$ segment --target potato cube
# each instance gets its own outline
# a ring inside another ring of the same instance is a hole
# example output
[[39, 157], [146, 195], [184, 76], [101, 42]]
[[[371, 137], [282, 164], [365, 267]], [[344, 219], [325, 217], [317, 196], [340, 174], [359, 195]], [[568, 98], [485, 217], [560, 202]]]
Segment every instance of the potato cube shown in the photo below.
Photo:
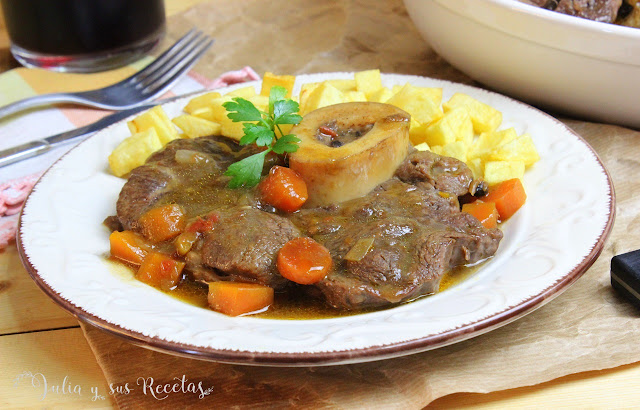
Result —
[[342, 92], [333, 86], [327, 83], [321, 83], [309, 96], [304, 105], [300, 109], [301, 114], [303, 115], [316, 109], [335, 104], [346, 102], [346, 98]]
[[490, 156], [498, 146], [502, 145], [514, 140], [518, 137], [516, 130], [513, 128], [509, 128], [504, 130], [489, 132], [485, 132], [480, 134], [472, 146], [469, 153], [469, 158], [481, 158], [484, 160], [491, 160]]
[[357, 90], [356, 81], [353, 79], [335, 79], [333, 80], [325, 80], [326, 83], [330, 84], [341, 91], [347, 93], [345, 92], [352, 91], [360, 91], [358, 90]]
[[156, 106], [130, 121], [127, 124], [132, 134], [135, 134], [151, 128], [155, 129], [160, 140], [163, 145], [174, 139], [180, 138], [173, 124], [170, 120], [161, 106]]
[[383, 87], [377, 91], [371, 94], [368, 98], [369, 101], [373, 102], [386, 103], [389, 98], [393, 95], [392, 91], [389, 88]]
[[223, 119], [227, 118], [227, 110], [223, 105], [225, 102], [232, 101], [232, 97], [226, 95], [219, 98], [212, 100], [209, 109], [207, 116], [201, 115], [201, 113], [193, 114], [202, 118], [215, 122], [221, 123]]
[[484, 164], [484, 179], [489, 185], [493, 185], [503, 181], [515, 178], [519, 178], [522, 179], [525, 171], [525, 164], [521, 161], [489, 161]]
[[469, 168], [472, 172], [475, 179], [482, 178], [484, 178], [484, 162], [479, 158], [476, 158], [472, 159], [468, 159], [466, 163]]
[[448, 102], [443, 104], [443, 110], [446, 112], [458, 107], [463, 106], [467, 108], [473, 124], [475, 133], [478, 133], [494, 131], [502, 122], [502, 113], [494, 108], [471, 97], [462, 93], [455, 93]]
[[524, 134], [509, 141], [504, 142], [495, 148], [488, 156], [491, 160], [516, 161], [523, 161], [526, 167], [530, 166], [539, 160], [540, 158], [532, 139], [529, 134]]
[[119, 144], [109, 156], [108, 160], [112, 173], [118, 177], [122, 177], [138, 166], [143, 165], [148, 157], [157, 150], [161, 149], [163, 145], [157, 133], [155, 128], [148, 128], [125, 139]]
[[236, 89], [225, 94], [227, 96], [235, 97], [239, 97], [247, 99], [256, 95], [255, 87], [251, 86], [246, 86], [248, 87], [244, 87]]
[[412, 118], [411, 118], [409, 134], [410, 141], [414, 146], [422, 143], [426, 143], [425, 136], [424, 132], [427, 126], [426, 124], [421, 124]]
[[261, 95], [256, 95], [254, 96], [246, 99], [253, 103], [256, 107], [257, 108], [262, 111], [268, 111], [269, 105], [269, 97]]
[[368, 97], [377, 91], [382, 87], [381, 77], [379, 69], [356, 72], [354, 75], [356, 86], [357, 91], [363, 92]]
[[299, 96], [299, 103], [300, 107], [302, 107], [307, 104], [306, 103], [310, 94], [321, 84], [319, 83], [306, 83], [301, 85], [301, 88]]
[[468, 146], [461, 141], [455, 141], [442, 146], [433, 146], [431, 150], [439, 155], [455, 158], [463, 162], [467, 162], [467, 156]]
[[188, 113], [193, 115], [194, 111], [207, 108], [211, 104], [211, 100], [221, 97], [221, 94], [217, 92], [211, 92], [192, 98], [187, 104], [183, 110]]
[[212, 135], [220, 135], [221, 131], [221, 125], [218, 123], [190, 115], [182, 115], [174, 118], [172, 122], [182, 129], [187, 138], [194, 138]]
[[229, 138], [239, 141], [244, 135], [244, 128], [242, 122], [234, 122], [228, 118], [224, 118], [220, 123], [221, 129], [221, 134]]
[[213, 109], [210, 105], [209, 107], [204, 107], [196, 109], [192, 111], [191, 111], [190, 115], [207, 120], [212, 121], [213, 121], [213, 115], [214, 117]]
[[344, 93], [346, 102], [364, 102], [368, 101], [366, 96], [363, 92], [359, 91], [349, 91]]
[[419, 151], [430, 151], [430, 148], [428, 144], [426, 143], [422, 143], [415, 145], [415, 147], [414, 148]]
[[415, 87], [408, 83], [386, 102], [406, 111], [417, 121], [422, 124], [428, 124], [443, 117], [442, 109], [440, 108], [442, 89]]
[[281, 86], [287, 89], [286, 98], [291, 98], [292, 92], [294, 85], [296, 77], [291, 75], [276, 75], [270, 72], [265, 72], [262, 82], [262, 87], [259, 95], [268, 96], [270, 95], [270, 91], [273, 86]]
[[424, 130], [425, 141], [430, 145], [445, 145], [457, 141], [461, 141], [467, 145], [471, 145], [474, 136], [473, 127], [470, 117], [466, 109], [462, 108], [457, 108], [446, 112], [442, 118], [432, 123]]

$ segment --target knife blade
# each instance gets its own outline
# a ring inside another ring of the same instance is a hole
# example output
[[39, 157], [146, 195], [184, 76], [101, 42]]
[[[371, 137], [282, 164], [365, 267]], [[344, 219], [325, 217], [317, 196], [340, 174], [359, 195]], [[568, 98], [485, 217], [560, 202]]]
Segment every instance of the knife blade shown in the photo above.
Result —
[[41, 139], [32, 141], [0, 151], [0, 168], [29, 158], [44, 154], [49, 151], [54, 147], [74, 140], [83, 137], [87, 137], [96, 132], [108, 126], [139, 112], [146, 110], [154, 106], [174, 101], [186, 97], [201, 93], [205, 90], [199, 91], [155, 101], [108, 115], [91, 124]]

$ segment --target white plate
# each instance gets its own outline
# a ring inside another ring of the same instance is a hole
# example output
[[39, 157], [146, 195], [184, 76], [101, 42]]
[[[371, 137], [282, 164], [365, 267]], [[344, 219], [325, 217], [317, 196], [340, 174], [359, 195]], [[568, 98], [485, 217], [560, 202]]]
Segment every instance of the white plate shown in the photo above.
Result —
[[[531, 133], [542, 159], [527, 172], [524, 181], [528, 199], [524, 207], [504, 225], [505, 236], [495, 257], [483, 266], [470, 278], [439, 294], [387, 310], [347, 317], [312, 320], [279, 320], [226, 316], [182, 302], [124, 275], [116, 274], [106, 261], [109, 248], [107, 229], [101, 224], [104, 218], [115, 213], [115, 202], [125, 180], [112, 176], [107, 170], [107, 155], [128, 133], [125, 122], [113, 125], [80, 144], [61, 159], [42, 177], [27, 200], [20, 222], [18, 244], [23, 262], [38, 285], [59, 304], [80, 319], [149, 348], [191, 357], [233, 363], [293, 366], [362, 362], [400, 356], [443, 346], [481, 334], [510, 322], [535, 309], [559, 294], [582, 275], [598, 256], [611, 229], [614, 216], [614, 195], [610, 178], [596, 154], [581, 138], [555, 119], [535, 109], [500, 95], [464, 85], [417, 76], [383, 75], [386, 86], [410, 82], [415, 85], [443, 87], [445, 101], [455, 92], [464, 92], [503, 111], [503, 127], [515, 127], [518, 133]], [[354, 78], [348, 73], [298, 75], [298, 84], [330, 78]], [[177, 116], [187, 101], [181, 100], [163, 106], [170, 116]]]

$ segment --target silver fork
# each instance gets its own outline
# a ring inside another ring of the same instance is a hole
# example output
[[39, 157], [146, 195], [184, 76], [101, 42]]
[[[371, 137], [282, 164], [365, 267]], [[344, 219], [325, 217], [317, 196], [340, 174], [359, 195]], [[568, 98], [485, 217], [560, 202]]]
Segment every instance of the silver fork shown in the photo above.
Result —
[[170, 87], [199, 60], [202, 55], [213, 43], [213, 39], [198, 30], [192, 29], [155, 60], [139, 72], [115, 84], [99, 89], [74, 93], [58, 93], [44, 94], [24, 99], [0, 108], [0, 118], [4, 117], [29, 108], [54, 103], [72, 103], [106, 109], [115, 110], [121, 110], [137, 106], [157, 96]]

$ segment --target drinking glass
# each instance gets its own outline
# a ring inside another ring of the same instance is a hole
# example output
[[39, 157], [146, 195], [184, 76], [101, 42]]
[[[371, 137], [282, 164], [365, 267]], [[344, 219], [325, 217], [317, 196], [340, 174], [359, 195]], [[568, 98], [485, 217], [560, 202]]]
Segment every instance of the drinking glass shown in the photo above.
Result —
[[159, 43], [165, 32], [165, 13], [163, 0], [0, 0], [9, 37], [13, 56], [24, 66], [44, 68], [58, 71], [81, 72], [90, 72], [106, 70], [127, 64], [143, 56]]

